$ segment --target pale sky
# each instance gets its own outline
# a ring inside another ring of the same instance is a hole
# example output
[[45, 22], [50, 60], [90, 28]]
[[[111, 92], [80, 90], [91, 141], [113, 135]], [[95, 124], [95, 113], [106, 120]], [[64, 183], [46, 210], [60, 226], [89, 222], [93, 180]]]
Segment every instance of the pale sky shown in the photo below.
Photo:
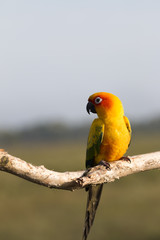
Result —
[[103, 91], [110, 92], [117, 95], [122, 101], [125, 109], [125, 114], [134, 120], [147, 119], [160, 114], [160, 0], [120, 0], [100, 0], [96, 1], [92, 0], [82, 0], [78, 1], [74, 0], [26, 0], [0, 0], [0, 107], [1, 111], [0, 118], [0, 129], [8, 127], [19, 127], [33, 123], [58, 120], [73, 123], [81, 123], [90, 119], [86, 111], [85, 107], [87, 103], [88, 96], [95, 92]]

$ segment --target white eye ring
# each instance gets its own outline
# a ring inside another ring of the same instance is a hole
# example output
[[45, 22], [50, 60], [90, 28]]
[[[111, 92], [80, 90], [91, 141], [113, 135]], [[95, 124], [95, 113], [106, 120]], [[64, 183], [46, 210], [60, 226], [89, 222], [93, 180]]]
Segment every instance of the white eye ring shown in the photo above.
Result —
[[95, 99], [95, 103], [98, 104], [102, 102], [102, 98], [98, 97]]

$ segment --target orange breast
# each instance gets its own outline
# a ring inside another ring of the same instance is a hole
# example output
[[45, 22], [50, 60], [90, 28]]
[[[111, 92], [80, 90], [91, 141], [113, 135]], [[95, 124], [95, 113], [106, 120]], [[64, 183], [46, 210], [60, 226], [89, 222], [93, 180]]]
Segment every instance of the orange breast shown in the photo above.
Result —
[[98, 164], [101, 160], [110, 161], [114, 161], [120, 159], [126, 152], [127, 151], [130, 140], [130, 135], [127, 129], [125, 124], [121, 123], [123, 124], [116, 126], [115, 125], [107, 127], [107, 125], [105, 128], [103, 140], [100, 148], [100, 152], [96, 158], [95, 159], [96, 164]]

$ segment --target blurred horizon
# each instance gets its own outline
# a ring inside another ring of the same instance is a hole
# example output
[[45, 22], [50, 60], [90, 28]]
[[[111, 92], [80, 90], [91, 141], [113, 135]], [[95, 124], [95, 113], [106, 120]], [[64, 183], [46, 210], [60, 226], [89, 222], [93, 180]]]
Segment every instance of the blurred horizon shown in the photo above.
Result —
[[[0, 124], [0, 133], [3, 132], [19, 132], [24, 130], [28, 131], [26, 130], [37, 128], [41, 126], [61, 126], [65, 127], [69, 129], [77, 128], [85, 126], [89, 127], [87, 128], [89, 129], [92, 122], [97, 116], [98, 115], [91, 116], [90, 114], [89, 118], [87, 115], [86, 118], [81, 121], [71, 121], [58, 118], [48, 119], [41, 119], [17, 125], [12, 124], [10, 125], [6, 125]], [[130, 122], [133, 127], [141, 126], [145, 125], [144, 126], [149, 124], [150, 125], [155, 122], [160, 121], [160, 114], [157, 114], [157, 115], [145, 117], [138, 119], [131, 118], [127, 116], [129, 118]]]
[[[65, 127], [70, 129], [75, 128], [86, 126], [89, 128], [92, 122], [96, 117], [97, 119], [97, 115], [93, 114], [88, 117], [88, 116], [85, 117], [87, 118], [82, 121], [75, 121], [71, 122], [64, 119], [44, 119], [46, 120], [39, 119], [39, 122], [38, 120], [29, 122], [28, 123], [24, 123], [21, 125], [8, 125], [4, 126], [0, 124], [0, 132], [9, 132], [9, 131], [13, 132], [17, 132], [25, 130], [37, 128], [41, 126], [60, 126]], [[149, 125], [155, 122], [160, 122], [160, 114], [156, 114], [158, 115], [150, 116], [147, 118], [145, 117], [141, 119], [136, 119], [130, 118], [128, 117], [132, 126], [136, 127], [140, 125], [142, 126], [145, 125], [149, 124]]]
[[[79, 141], [85, 143], [87, 142], [88, 135], [91, 124], [91, 122], [84, 122], [80, 124], [68, 124], [64, 121], [55, 121], [51, 122], [38, 123], [26, 126], [26, 127], [10, 129], [0, 129], [0, 142], [1, 148], [5, 148], [12, 145], [20, 143], [24, 145], [29, 143], [36, 145], [40, 143], [44, 144], [57, 143], [63, 142], [62, 143], [63, 146], [64, 141], [74, 142]], [[160, 117], [158, 117], [145, 121], [131, 122], [132, 134], [132, 140], [134, 137], [138, 141], [140, 137], [147, 137], [150, 139], [154, 138], [159, 142], [160, 132]], [[159, 143], [157, 141], [156, 145]]]

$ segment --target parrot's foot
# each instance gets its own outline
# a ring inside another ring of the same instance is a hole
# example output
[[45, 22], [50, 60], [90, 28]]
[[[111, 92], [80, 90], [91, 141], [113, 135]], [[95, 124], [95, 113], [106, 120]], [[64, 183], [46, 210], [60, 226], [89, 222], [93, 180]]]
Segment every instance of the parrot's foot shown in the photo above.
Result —
[[106, 167], [107, 170], [111, 170], [110, 165], [109, 163], [103, 160], [101, 160], [98, 165], [102, 165]]
[[123, 160], [128, 162], [131, 163], [131, 159], [128, 157], [123, 157], [118, 160]]

